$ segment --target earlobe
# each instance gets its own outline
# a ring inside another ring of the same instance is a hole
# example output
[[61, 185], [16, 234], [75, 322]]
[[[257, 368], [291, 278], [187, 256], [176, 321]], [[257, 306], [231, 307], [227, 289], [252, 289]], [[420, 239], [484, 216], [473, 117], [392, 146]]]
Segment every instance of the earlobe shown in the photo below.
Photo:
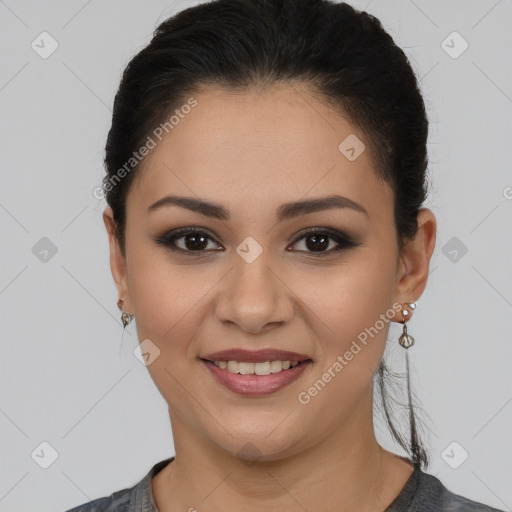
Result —
[[107, 207], [103, 213], [103, 218], [108, 236], [110, 251], [110, 264], [112, 275], [118, 290], [119, 297], [124, 297], [128, 298], [128, 291], [126, 275], [126, 262], [119, 246], [119, 243], [116, 235], [115, 222], [113, 215], [113, 211], [111, 207]]

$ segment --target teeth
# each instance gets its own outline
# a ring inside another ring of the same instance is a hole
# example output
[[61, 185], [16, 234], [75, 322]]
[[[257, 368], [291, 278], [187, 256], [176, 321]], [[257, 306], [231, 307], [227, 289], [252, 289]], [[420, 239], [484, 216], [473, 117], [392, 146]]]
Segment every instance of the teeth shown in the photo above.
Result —
[[239, 373], [245, 375], [249, 375], [253, 374], [260, 375], [268, 375], [272, 373], [277, 373], [283, 370], [295, 367], [299, 364], [297, 361], [292, 362], [288, 361], [271, 361], [254, 363], [240, 362], [235, 361], [214, 361], [215, 365], [232, 373]]

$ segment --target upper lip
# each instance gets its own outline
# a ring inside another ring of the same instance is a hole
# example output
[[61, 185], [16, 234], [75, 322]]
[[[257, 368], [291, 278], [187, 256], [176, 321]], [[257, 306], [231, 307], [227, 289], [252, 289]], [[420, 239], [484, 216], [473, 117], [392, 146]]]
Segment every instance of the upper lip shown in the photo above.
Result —
[[282, 361], [298, 362], [312, 359], [307, 355], [289, 351], [280, 350], [273, 348], [268, 348], [255, 351], [251, 351], [243, 349], [228, 349], [207, 354], [200, 358], [212, 361], [226, 361], [251, 362]]

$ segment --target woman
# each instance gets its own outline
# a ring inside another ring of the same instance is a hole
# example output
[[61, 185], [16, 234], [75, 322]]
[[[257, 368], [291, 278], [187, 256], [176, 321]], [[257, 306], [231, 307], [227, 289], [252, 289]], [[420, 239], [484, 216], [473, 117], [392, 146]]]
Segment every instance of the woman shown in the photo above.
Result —
[[378, 445], [373, 426], [373, 385], [376, 380], [387, 413], [384, 354], [390, 321], [402, 324], [404, 354], [415, 343], [406, 326], [426, 285], [436, 234], [436, 217], [422, 205], [427, 196], [426, 183], [428, 121], [417, 81], [406, 57], [376, 19], [347, 5], [321, 0], [216, 0], [187, 9], [158, 26], [152, 41], [126, 67], [115, 102], [112, 126], [107, 140], [105, 190], [109, 206], [103, 214], [110, 244], [110, 259], [124, 325], [134, 318], [147, 369], [168, 404], [176, 455], [157, 463], [136, 485], [71, 509], [78, 511], [230, 511], [235, 510], [414, 511], [495, 510], [449, 491], [438, 479], [424, 472], [429, 457], [419, 438], [409, 390], [410, 441], [404, 440], [388, 416], [389, 429], [410, 457], [396, 455]]

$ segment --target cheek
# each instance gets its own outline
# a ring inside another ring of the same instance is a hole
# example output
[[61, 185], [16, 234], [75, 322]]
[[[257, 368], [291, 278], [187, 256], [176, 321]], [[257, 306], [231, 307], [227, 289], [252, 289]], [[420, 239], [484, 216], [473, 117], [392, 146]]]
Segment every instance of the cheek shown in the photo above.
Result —
[[210, 288], [207, 280], [199, 278], [197, 267], [193, 265], [177, 265], [171, 263], [164, 249], [151, 247], [142, 243], [138, 244], [134, 243], [129, 254], [128, 264], [129, 268], [129, 284], [130, 294], [136, 318], [136, 324], [140, 341], [150, 338], [162, 350], [178, 350], [180, 346], [179, 340], [185, 340], [190, 337], [191, 330], [196, 330], [200, 324], [195, 320], [204, 302], [203, 298]]
[[314, 324], [310, 326], [315, 339], [314, 343], [321, 347], [317, 371], [306, 384], [298, 400], [311, 417], [325, 416], [326, 409], [331, 411], [331, 419], [326, 422], [325, 428], [329, 429], [345, 419], [356, 407], [362, 397], [372, 389], [374, 374], [383, 355], [390, 323], [394, 313], [392, 306], [393, 294], [394, 264], [391, 258], [387, 261], [374, 257], [365, 256], [355, 262], [339, 268], [322, 281], [317, 278], [314, 282], [316, 291], [319, 284], [323, 283], [323, 293], [317, 292], [308, 295], [307, 287], [313, 285], [304, 280], [301, 296], [308, 297], [307, 306], [317, 314], [308, 316]]
[[327, 270], [323, 268], [312, 269], [299, 275], [299, 269], [295, 277], [290, 276], [294, 292], [306, 306], [301, 314], [315, 323], [311, 330], [319, 336], [317, 341], [323, 345], [323, 351], [328, 354], [341, 353], [349, 348], [352, 341], [359, 338], [364, 339], [364, 333], [377, 322], [379, 333], [374, 339], [373, 345], [380, 345], [379, 339], [384, 341], [389, 321], [386, 322], [386, 329], [378, 321], [390, 308], [393, 300], [395, 272], [395, 263], [391, 253], [384, 257], [377, 251], [372, 251], [369, 247], [354, 252], [342, 263]]
[[130, 277], [130, 291], [136, 316], [137, 336], [141, 343], [141, 349], [149, 347], [150, 354], [158, 354], [152, 357], [147, 369], [157, 388], [168, 403], [185, 411], [192, 406], [183, 389], [190, 389], [191, 371], [197, 351], [197, 340], [204, 326], [205, 308], [207, 304], [207, 294], [212, 285], [205, 279], [200, 279], [197, 273], [182, 266], [172, 265], [168, 262], [160, 262], [158, 258], [132, 259], [133, 271]]

